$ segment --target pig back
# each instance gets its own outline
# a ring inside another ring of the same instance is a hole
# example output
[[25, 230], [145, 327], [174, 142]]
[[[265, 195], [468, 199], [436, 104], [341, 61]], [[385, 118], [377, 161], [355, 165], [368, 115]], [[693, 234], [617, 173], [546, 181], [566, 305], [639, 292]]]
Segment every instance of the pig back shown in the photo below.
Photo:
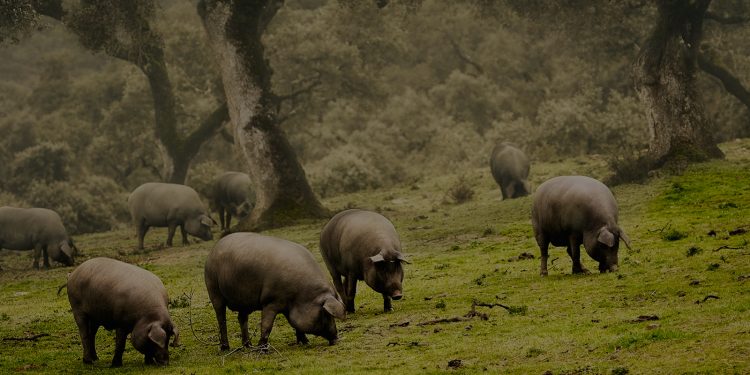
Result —
[[252, 233], [233, 233], [219, 240], [208, 255], [205, 267], [205, 280], [210, 295], [220, 295], [232, 310], [256, 310], [270, 302], [288, 304], [306, 296], [316, 296], [323, 291], [333, 290], [320, 267], [307, 249], [300, 245], [283, 239]]
[[490, 161], [491, 172], [495, 180], [499, 183], [504, 179], [512, 179], [525, 180], [528, 176], [530, 165], [528, 157], [519, 149], [506, 142], [504, 142], [494, 147]]
[[142, 317], [150, 313], [167, 314], [168, 297], [165, 287], [159, 278], [151, 272], [130, 264], [104, 257], [90, 259], [77, 267], [69, 277], [67, 287], [69, 300], [74, 313], [82, 313], [109, 329], [116, 327], [124, 327], [131, 328]]
[[363, 276], [363, 263], [366, 258], [376, 255], [382, 251], [389, 252], [401, 252], [401, 245], [399, 237], [392, 223], [386, 218], [378, 213], [356, 209], [352, 209], [337, 213], [325, 227], [321, 235], [321, 252], [325, 261], [339, 273], [344, 275], [353, 274], [358, 277]]
[[540, 185], [535, 194], [532, 209], [532, 222], [535, 229], [553, 236], [590, 230], [606, 225], [616, 225], [618, 212], [616, 201], [608, 187], [599, 181], [585, 176], [560, 176], [551, 179]]
[[169, 221], [180, 220], [184, 221], [187, 218], [205, 213], [206, 211], [196, 191], [189, 187], [184, 185], [165, 183], [146, 183], [135, 189], [128, 198], [129, 207], [134, 220], [144, 219], [149, 225], [167, 225]]
[[42, 208], [28, 208], [0, 207], [0, 247], [11, 250], [28, 250], [33, 248], [37, 243], [45, 245], [61, 242], [68, 239], [66, 230], [59, 215], [54, 211]]
[[251, 182], [249, 177], [247, 174], [238, 172], [226, 172], [217, 179], [214, 189], [214, 198], [219, 202], [226, 205], [231, 203], [237, 205], [241, 204], [250, 198]]

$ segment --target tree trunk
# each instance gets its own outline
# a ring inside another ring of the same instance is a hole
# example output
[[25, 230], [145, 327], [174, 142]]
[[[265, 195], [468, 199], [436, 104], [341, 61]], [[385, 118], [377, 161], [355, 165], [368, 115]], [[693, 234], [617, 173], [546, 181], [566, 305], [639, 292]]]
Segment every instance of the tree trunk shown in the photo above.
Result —
[[635, 86], [641, 100], [646, 105], [651, 133], [651, 137], [648, 156], [657, 168], [662, 166], [679, 167], [691, 162], [702, 161], [712, 158], [722, 158], [723, 154], [717, 146], [712, 134], [712, 126], [701, 105], [695, 83], [697, 55], [702, 36], [702, 22], [710, 0], [701, 0], [690, 2], [679, 0], [659, 0], [657, 25], [638, 57], [634, 67]]
[[277, 126], [276, 99], [271, 88], [271, 70], [265, 57], [261, 39], [263, 32], [280, 5], [278, 1], [236, 1], [206, 0], [199, 3], [199, 11], [211, 45], [219, 64], [233, 128], [235, 142], [240, 148], [248, 163], [248, 170], [256, 189], [256, 205], [251, 215], [237, 224], [231, 231], [256, 231], [285, 225], [303, 218], [320, 218], [329, 215], [312, 191], [302, 168], [283, 130]]

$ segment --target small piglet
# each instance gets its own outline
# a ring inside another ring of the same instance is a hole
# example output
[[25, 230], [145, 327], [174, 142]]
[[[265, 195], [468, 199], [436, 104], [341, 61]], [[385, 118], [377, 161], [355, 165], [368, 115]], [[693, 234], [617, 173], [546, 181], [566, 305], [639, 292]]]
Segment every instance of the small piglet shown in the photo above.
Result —
[[71, 267], [74, 263], [74, 257], [77, 250], [67, 232], [59, 215], [54, 211], [42, 208], [28, 208], [0, 207], [0, 249], [17, 250], [33, 250], [34, 259], [33, 267], [39, 269], [39, 257], [43, 255], [43, 262], [45, 269], [50, 267], [49, 258]]
[[187, 233], [206, 241], [212, 239], [211, 227], [214, 222], [208, 213], [195, 190], [185, 185], [166, 183], [145, 183], [134, 190], [128, 198], [128, 203], [131, 217], [136, 228], [138, 239], [138, 249], [144, 249], [143, 243], [145, 235], [150, 227], [168, 227], [167, 246], [171, 246], [177, 225], [181, 230], [183, 245], [188, 244]]
[[127, 337], [132, 332], [131, 339], [133, 346], [145, 356], [145, 364], [167, 365], [169, 360], [168, 343], [170, 336], [175, 336], [171, 346], [179, 346], [179, 336], [177, 328], [173, 324], [167, 309], [168, 299], [166, 290], [160, 279], [152, 273], [133, 265], [112, 259], [100, 257], [91, 259], [81, 264], [70, 274], [67, 284], [67, 293], [76, 323], [81, 337], [83, 349], [83, 363], [91, 363], [98, 359], [95, 347], [95, 336], [100, 325], [109, 330], [116, 330], [115, 351], [111, 367], [120, 367]]
[[295, 330], [298, 344], [307, 344], [306, 332], [323, 337], [332, 345], [338, 340], [334, 317], [342, 320], [345, 316], [344, 305], [309, 251], [301, 245], [278, 238], [252, 233], [233, 233], [219, 240], [209, 254], [205, 266], [205, 281], [209, 297], [215, 311], [220, 331], [220, 345], [222, 350], [229, 349], [226, 322], [226, 308], [237, 312], [241, 328], [242, 345], [249, 346], [248, 327], [248, 315], [254, 311], [261, 310], [261, 333], [259, 346], [266, 347], [276, 314], [283, 314]]
[[583, 244], [588, 254], [599, 263], [600, 273], [616, 271], [618, 267], [618, 251], [620, 238], [630, 249], [629, 240], [625, 233], [618, 225], [618, 207], [614, 197], [607, 186], [595, 179], [583, 176], [562, 176], [552, 178], [540, 185], [534, 196], [532, 210], [532, 224], [536, 240], [541, 252], [541, 276], [547, 276], [548, 249], [550, 242], [555, 246], [565, 246], [573, 264], [572, 273], [588, 273], [580, 260], [580, 246]]
[[363, 210], [353, 209], [338, 213], [326, 225], [321, 233], [320, 246], [322, 257], [332, 277], [337, 290], [344, 300], [348, 312], [354, 312], [357, 280], [363, 280], [375, 291], [382, 294], [384, 302], [384, 311], [392, 311], [391, 299], [398, 300], [402, 298], [402, 288], [403, 274], [402, 263], [408, 263], [402, 254], [399, 237], [392, 223], [385, 217], [377, 213]]

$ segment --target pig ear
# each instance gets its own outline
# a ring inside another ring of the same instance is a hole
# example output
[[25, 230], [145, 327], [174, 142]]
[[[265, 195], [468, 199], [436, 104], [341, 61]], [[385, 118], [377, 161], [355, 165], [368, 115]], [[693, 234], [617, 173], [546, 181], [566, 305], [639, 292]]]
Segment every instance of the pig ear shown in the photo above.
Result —
[[200, 222], [203, 225], [209, 226], [209, 227], [216, 223], [214, 219], [207, 215], [201, 215]]
[[72, 258], [73, 254], [73, 248], [70, 247], [67, 240], [65, 240], [60, 243], [60, 250], [66, 255], [70, 258]]
[[605, 227], [604, 227], [599, 230], [597, 241], [609, 247], [613, 247], [615, 243], [615, 238], [613, 234]]
[[175, 326], [173, 326], [173, 333], [174, 335], [172, 343], [171, 342], [170, 346], [175, 347], [179, 347], [181, 344], [179, 337], [179, 329]]
[[374, 263], [382, 262], [384, 261], [384, 257], [380, 254], [376, 254], [376, 255], [370, 257], [369, 259]]
[[619, 230], [620, 234], [620, 237], [623, 241], [629, 250], [632, 250], [631, 246], [631, 242], [629, 238], [626, 234], [622, 229]]
[[400, 253], [398, 253], [397, 258], [400, 262], [408, 264], [412, 264], [410, 262], [406, 260], [404, 256]]
[[345, 319], [346, 315], [344, 306], [342, 302], [336, 298], [332, 296], [328, 296], [325, 300], [323, 305], [323, 309], [336, 318], [341, 319]]
[[167, 335], [164, 329], [160, 326], [156, 324], [152, 324], [149, 328], [148, 337], [152, 342], [156, 344], [160, 348], [164, 350], [167, 338]]

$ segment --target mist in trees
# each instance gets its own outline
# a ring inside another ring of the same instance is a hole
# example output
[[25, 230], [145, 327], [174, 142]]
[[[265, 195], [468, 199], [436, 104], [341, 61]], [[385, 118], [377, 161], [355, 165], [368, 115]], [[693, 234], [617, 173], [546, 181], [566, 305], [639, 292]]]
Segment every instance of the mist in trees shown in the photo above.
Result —
[[[224, 170], [248, 171], [257, 183], [266, 185], [266, 209], [292, 201], [312, 202], [306, 210], [313, 216], [325, 211], [316, 198], [367, 189], [413, 183], [424, 177], [484, 166], [497, 139], [515, 142], [537, 161], [596, 154], [611, 160], [657, 158], [654, 137], [661, 123], [685, 124], [679, 114], [667, 115], [663, 84], [674, 80], [656, 63], [658, 30], [669, 30], [676, 61], [691, 64], [677, 75], [689, 80], [687, 95], [699, 110], [703, 131], [695, 139], [712, 143], [750, 135], [750, 115], [747, 86], [750, 82], [749, 10], [744, 1], [701, 2], [700, 16], [682, 12], [691, 23], [669, 26], [661, 21], [674, 2], [488, 1], [407, 0], [383, 2], [332, 0], [270, 0], [260, 9], [244, 9], [229, 1], [111, 1], [37, 2], [14, 0], [1, 7], [0, 109], [0, 204], [45, 206], [59, 211], [75, 232], [108, 230], [125, 221], [124, 200], [131, 188], [148, 181], [184, 181], [204, 193], [212, 177]], [[224, 33], [216, 9], [231, 9], [238, 29], [235, 36]], [[242, 45], [234, 61], [247, 65], [233, 72], [225, 48]], [[277, 220], [258, 211], [245, 229]], [[274, 158], [263, 158], [264, 140], [273, 139]], [[242, 93], [244, 82], [259, 90]], [[684, 30], [700, 33], [691, 38]]]

